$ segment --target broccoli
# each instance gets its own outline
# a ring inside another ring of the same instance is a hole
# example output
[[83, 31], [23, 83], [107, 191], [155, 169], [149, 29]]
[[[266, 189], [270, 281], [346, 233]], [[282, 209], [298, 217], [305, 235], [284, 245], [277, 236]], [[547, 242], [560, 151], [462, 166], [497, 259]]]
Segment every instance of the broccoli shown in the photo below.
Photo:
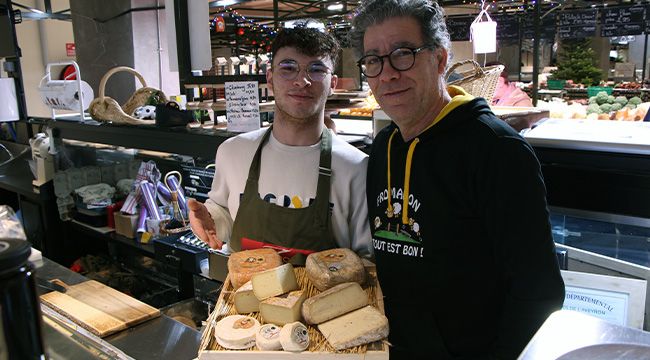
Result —
[[629, 98], [628, 105], [631, 104], [636, 105], [634, 106], [641, 104], [642, 102], [642, 101], [639, 97], [635, 96], [630, 99]]
[[609, 94], [608, 96], [607, 92], [601, 91], [603, 92], [600, 92], [596, 95], [597, 101], [598, 104], [601, 105], [608, 102]]
[[626, 105], [628, 101], [627, 102], [627, 98], [624, 96], [619, 96], [615, 98], [615, 103], [617, 103], [621, 105], [621, 107]]
[[602, 113], [609, 113], [611, 111], [612, 105], [608, 103], [604, 104], [603, 104], [599, 107]]
[[603, 112], [597, 104], [592, 104], [587, 107], [587, 114], [593, 113], [600, 114]]
[[610, 95], [609, 94], [607, 102], [608, 104], [612, 104], [614, 103], [616, 98], [614, 96]]
[[615, 104], [611, 104], [611, 109], [610, 111], [614, 112], [620, 110], [624, 105], [618, 102], [613, 103]]
[[589, 100], [588, 104], [597, 104], [597, 97], [595, 96], [593, 96], [589, 98]]
[[[626, 106], [627, 108], [632, 109], [636, 109], [637, 105], [634, 104], [630, 102], [628, 102], [628, 104]], [[631, 98], [630, 100], [632, 100]]]

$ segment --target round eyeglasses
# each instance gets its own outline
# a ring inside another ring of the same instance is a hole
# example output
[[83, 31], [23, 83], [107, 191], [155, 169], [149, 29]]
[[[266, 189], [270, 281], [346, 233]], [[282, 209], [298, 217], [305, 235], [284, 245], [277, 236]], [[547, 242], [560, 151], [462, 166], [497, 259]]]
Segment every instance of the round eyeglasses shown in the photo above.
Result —
[[[286, 80], [292, 81], [296, 79], [301, 70], [301, 66], [297, 62], [293, 61], [281, 61], [278, 65], [275, 71], [280, 77]], [[305, 71], [307, 75], [308, 80], [314, 82], [318, 82], [323, 81], [326, 77], [331, 71], [328, 67], [323, 64], [319, 63], [311, 63], [306, 66]]]
[[403, 47], [396, 48], [386, 55], [381, 56], [377, 55], [367, 55], [361, 58], [357, 63], [364, 75], [369, 78], [373, 78], [379, 76], [383, 69], [384, 63], [384, 58], [388, 58], [390, 64], [395, 70], [404, 71], [411, 69], [414, 65], [415, 61], [415, 55], [421, 51], [428, 48], [428, 46], [422, 46], [417, 48]]

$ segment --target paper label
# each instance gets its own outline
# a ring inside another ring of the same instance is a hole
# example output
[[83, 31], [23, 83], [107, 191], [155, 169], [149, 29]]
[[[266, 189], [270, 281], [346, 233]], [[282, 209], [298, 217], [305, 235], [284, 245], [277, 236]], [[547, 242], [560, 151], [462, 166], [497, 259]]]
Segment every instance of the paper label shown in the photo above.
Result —
[[628, 308], [629, 294], [619, 292], [585, 288], [566, 285], [565, 290], [566, 294], [563, 309], [576, 311], [597, 317], [621, 326], [627, 326]]
[[254, 81], [246, 82], [226, 82], [225, 85], [226, 110], [227, 114], [227, 130], [234, 132], [246, 132], [256, 130], [260, 128], [259, 98], [258, 91], [258, 82]]

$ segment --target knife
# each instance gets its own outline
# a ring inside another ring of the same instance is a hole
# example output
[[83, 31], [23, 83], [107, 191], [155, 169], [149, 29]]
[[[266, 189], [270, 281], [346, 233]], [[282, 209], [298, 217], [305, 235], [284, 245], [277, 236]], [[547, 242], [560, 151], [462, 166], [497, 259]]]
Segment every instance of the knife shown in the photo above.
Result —
[[41, 287], [45, 289], [56, 291], [64, 293], [68, 290], [63, 286], [55, 282], [41, 278], [37, 276], [36, 279], [36, 284]]

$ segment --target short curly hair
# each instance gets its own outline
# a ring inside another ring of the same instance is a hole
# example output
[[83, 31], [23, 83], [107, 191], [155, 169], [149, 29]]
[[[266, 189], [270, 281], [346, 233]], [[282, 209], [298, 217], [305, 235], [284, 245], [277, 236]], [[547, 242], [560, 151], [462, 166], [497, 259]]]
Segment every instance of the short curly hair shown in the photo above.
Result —
[[294, 28], [285, 28], [279, 31], [271, 46], [272, 60], [280, 49], [284, 47], [294, 47], [302, 54], [310, 56], [320, 56], [327, 55], [331, 60], [335, 68], [339, 57], [340, 43], [330, 34], [315, 28], [301, 27]]
[[444, 18], [444, 11], [435, 0], [364, 0], [357, 9], [357, 14], [354, 18], [349, 36], [350, 42], [355, 49], [358, 56], [362, 56], [364, 52], [363, 43], [364, 38], [367, 28], [373, 25], [379, 24], [388, 19], [395, 17], [411, 17], [417, 20], [420, 25], [422, 36], [426, 45], [435, 48], [443, 48], [449, 52], [451, 44], [449, 35]]

